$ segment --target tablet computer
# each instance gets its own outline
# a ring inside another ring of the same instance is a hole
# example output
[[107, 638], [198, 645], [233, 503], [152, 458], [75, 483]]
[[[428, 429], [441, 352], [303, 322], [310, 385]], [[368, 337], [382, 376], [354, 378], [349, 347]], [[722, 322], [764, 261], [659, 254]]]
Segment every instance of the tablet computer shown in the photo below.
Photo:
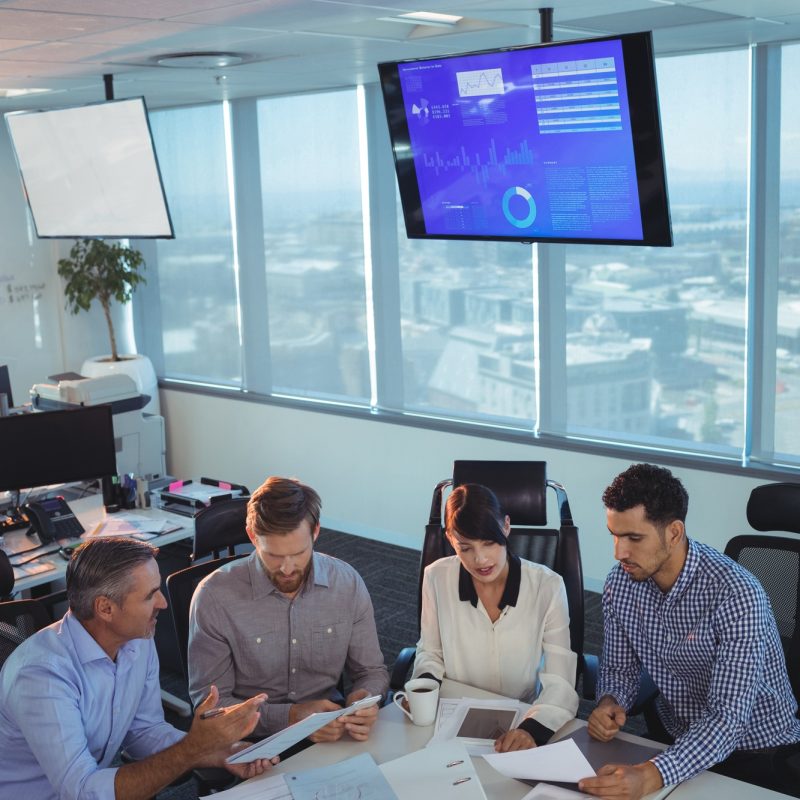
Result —
[[515, 726], [519, 713], [517, 709], [500, 706], [496, 707], [486, 706], [471, 706], [466, 711], [458, 726], [455, 737], [476, 744], [491, 744], [500, 736]]

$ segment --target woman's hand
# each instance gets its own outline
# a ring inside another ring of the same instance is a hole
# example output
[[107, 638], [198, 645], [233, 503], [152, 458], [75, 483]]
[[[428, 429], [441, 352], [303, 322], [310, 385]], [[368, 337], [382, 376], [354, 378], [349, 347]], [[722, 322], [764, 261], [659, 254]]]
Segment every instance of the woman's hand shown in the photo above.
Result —
[[531, 735], [521, 728], [516, 728], [505, 733], [496, 740], [494, 745], [495, 751], [501, 753], [521, 750], [533, 748], [537, 746], [535, 741]]

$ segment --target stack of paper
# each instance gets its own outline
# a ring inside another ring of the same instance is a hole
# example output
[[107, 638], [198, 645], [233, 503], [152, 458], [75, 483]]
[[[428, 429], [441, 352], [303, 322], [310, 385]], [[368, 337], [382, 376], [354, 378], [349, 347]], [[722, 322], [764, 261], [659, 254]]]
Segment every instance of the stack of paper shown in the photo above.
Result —
[[84, 538], [88, 536], [128, 536], [143, 539], [151, 538], [178, 528], [175, 524], [165, 518], [154, 518], [133, 513], [120, 513], [102, 520], [90, 531], [84, 534]]

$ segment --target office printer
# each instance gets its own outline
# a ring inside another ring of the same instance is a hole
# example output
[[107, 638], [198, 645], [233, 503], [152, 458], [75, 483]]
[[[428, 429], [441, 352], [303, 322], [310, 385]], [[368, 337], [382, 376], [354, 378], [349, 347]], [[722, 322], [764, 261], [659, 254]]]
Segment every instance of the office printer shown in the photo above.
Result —
[[142, 477], [157, 477], [165, 474], [165, 435], [164, 418], [158, 415], [146, 414], [141, 410], [149, 400], [148, 396], [140, 394], [133, 379], [125, 374], [111, 374], [103, 376], [70, 380], [61, 380], [55, 384], [40, 383], [34, 385], [30, 391], [33, 407], [41, 411], [63, 409], [78, 405], [96, 405], [106, 403], [111, 405], [116, 448], [117, 474], [131, 474]]

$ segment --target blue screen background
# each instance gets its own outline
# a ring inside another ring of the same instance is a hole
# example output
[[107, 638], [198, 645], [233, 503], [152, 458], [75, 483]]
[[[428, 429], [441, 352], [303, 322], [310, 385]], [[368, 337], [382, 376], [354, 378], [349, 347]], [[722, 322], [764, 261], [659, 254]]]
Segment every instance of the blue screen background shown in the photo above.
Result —
[[641, 240], [642, 227], [621, 42], [614, 40], [476, 54], [400, 64], [398, 68], [426, 230], [428, 234]]

